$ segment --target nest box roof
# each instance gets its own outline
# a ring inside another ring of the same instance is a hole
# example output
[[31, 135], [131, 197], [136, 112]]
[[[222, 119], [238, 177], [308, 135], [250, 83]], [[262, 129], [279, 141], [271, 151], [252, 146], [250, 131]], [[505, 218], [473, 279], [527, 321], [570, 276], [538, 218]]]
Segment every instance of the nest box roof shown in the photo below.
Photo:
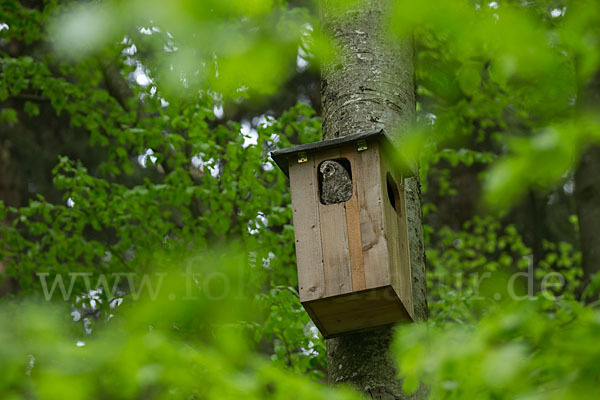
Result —
[[289, 158], [296, 159], [298, 153], [302, 152], [309, 153], [319, 152], [326, 149], [338, 147], [350, 143], [357, 142], [361, 140], [365, 140], [375, 139], [391, 146], [391, 142], [382, 129], [359, 133], [322, 141], [293, 146], [288, 148], [276, 150], [271, 153], [271, 157], [282, 171], [289, 177]]

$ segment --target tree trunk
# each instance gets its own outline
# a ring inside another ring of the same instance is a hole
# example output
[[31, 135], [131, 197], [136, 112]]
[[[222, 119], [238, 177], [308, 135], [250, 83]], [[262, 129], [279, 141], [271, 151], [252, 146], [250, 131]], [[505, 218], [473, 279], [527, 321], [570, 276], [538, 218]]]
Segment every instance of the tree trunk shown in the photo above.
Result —
[[600, 147], [595, 146], [585, 151], [575, 175], [576, 187], [575, 193], [580, 234], [580, 240], [582, 255], [583, 279], [581, 287], [581, 293], [587, 287], [591, 280], [592, 276], [600, 271], [600, 241], [598, 238], [598, 227], [600, 227], [600, 180], [598, 176], [600, 169]]
[[[600, 146], [594, 145], [583, 154], [575, 175], [575, 195], [579, 225], [582, 256], [583, 278], [581, 292], [589, 284], [592, 276], [600, 271], [600, 241], [598, 235], [598, 227], [600, 227], [600, 179], [598, 175], [600, 168]], [[585, 93], [581, 96], [580, 103], [584, 110], [597, 112], [600, 107], [600, 69], [591, 81]]]
[[[9, 140], [3, 139], [3, 135], [0, 131], [0, 202], [3, 202], [5, 206], [20, 206], [22, 201], [21, 197], [22, 185], [19, 172], [19, 168], [15, 166], [11, 159], [11, 152], [12, 144]], [[0, 259], [0, 298], [1, 298], [14, 291], [17, 287], [15, 280], [5, 275], [6, 268], [5, 261], [7, 260]], [[0, 225], [4, 224], [8, 225], [10, 221], [4, 220], [0, 220]], [[0, 243], [0, 247], [4, 245]]]
[[[324, 139], [337, 137], [375, 129], [383, 128], [388, 134], [405, 131], [413, 121], [415, 112], [415, 97], [412, 40], [390, 41], [385, 27], [386, 15], [392, 1], [387, 0], [370, 0], [347, 2], [323, 0], [321, 11], [321, 19], [323, 32], [333, 38], [339, 46], [340, 54], [322, 69], [321, 95]], [[403, 394], [393, 362], [388, 354], [393, 332], [393, 327], [327, 340], [328, 378], [330, 383], [349, 383], [371, 398], [391, 399], [424, 398], [423, 388], [411, 396]], [[406, 189], [415, 318], [422, 320], [427, 318], [425, 263], [418, 176], [406, 180]]]

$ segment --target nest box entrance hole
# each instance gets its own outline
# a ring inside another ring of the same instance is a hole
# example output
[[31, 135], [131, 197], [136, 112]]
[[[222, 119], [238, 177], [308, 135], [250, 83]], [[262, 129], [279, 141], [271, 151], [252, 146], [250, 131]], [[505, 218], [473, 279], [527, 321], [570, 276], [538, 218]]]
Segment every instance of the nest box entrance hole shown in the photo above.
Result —
[[400, 191], [398, 186], [393, 178], [389, 172], [386, 175], [388, 200], [389, 199], [391, 205], [398, 215], [401, 216], [401, 204]]
[[321, 204], [327, 205], [347, 202], [352, 196], [353, 192], [353, 182], [351, 162], [345, 158], [337, 158], [323, 161], [318, 165], [318, 173], [319, 195]]

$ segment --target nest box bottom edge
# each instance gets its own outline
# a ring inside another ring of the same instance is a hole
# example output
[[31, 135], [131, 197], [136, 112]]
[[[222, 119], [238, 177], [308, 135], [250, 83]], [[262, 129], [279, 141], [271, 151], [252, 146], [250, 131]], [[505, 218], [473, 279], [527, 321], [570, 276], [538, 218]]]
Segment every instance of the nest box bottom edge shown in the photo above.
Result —
[[404, 321], [412, 321], [410, 314], [391, 285], [314, 300], [302, 302], [303, 306], [325, 339], [328, 339], [348, 334], [371, 330]]

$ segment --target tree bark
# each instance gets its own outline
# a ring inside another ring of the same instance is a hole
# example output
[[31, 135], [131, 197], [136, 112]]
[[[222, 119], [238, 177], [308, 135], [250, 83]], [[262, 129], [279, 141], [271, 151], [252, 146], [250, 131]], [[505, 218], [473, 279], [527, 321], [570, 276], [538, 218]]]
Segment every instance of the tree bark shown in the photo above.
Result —
[[[324, 139], [332, 138], [382, 128], [388, 133], [405, 132], [413, 121], [415, 112], [415, 96], [412, 40], [407, 39], [391, 41], [386, 30], [386, 17], [391, 0], [366, 0], [350, 2], [323, 0], [321, 8], [321, 19], [323, 32], [332, 38], [339, 47], [339, 54], [329, 63], [322, 67], [321, 95]], [[382, 399], [418, 399], [426, 397], [423, 387], [409, 397], [401, 391], [401, 384], [388, 350], [393, 336], [393, 327], [387, 327], [378, 330], [335, 338], [327, 341], [328, 377], [330, 384], [349, 383], [371, 398]], [[418, 176], [406, 180], [407, 211], [409, 227], [410, 251], [413, 286], [413, 299], [416, 319], [425, 320], [428, 314], [426, 298], [425, 262]]]
[[[8, 140], [3, 140], [2, 132], [0, 132], [0, 202], [2, 202], [7, 206], [17, 206], [21, 205], [21, 201], [22, 184], [20, 181], [19, 170], [14, 164], [11, 159], [11, 151], [12, 143]], [[17, 286], [15, 280], [5, 275], [6, 268], [5, 261], [7, 260], [0, 259], [0, 299], [10, 293], [15, 291]], [[11, 221], [0, 220], [0, 225], [8, 225]], [[0, 243], [0, 247], [4, 245]]]
[[[600, 225], [600, 179], [598, 175], [600, 168], [600, 146], [594, 145], [583, 154], [575, 174], [575, 196], [579, 225], [582, 256], [583, 277], [581, 292], [586, 288], [594, 274], [600, 272], [600, 242], [597, 229]], [[592, 79], [587, 89], [580, 97], [579, 103], [584, 111], [598, 112], [600, 105], [600, 69]]]
[[575, 176], [576, 182], [576, 189], [575, 194], [576, 198], [580, 235], [580, 240], [582, 255], [583, 278], [582, 285], [582, 290], [589, 284], [592, 276], [596, 273], [600, 271], [600, 241], [598, 238], [598, 230], [600, 226], [600, 180], [598, 176], [600, 169], [600, 147], [594, 146], [586, 151], [581, 160]]

